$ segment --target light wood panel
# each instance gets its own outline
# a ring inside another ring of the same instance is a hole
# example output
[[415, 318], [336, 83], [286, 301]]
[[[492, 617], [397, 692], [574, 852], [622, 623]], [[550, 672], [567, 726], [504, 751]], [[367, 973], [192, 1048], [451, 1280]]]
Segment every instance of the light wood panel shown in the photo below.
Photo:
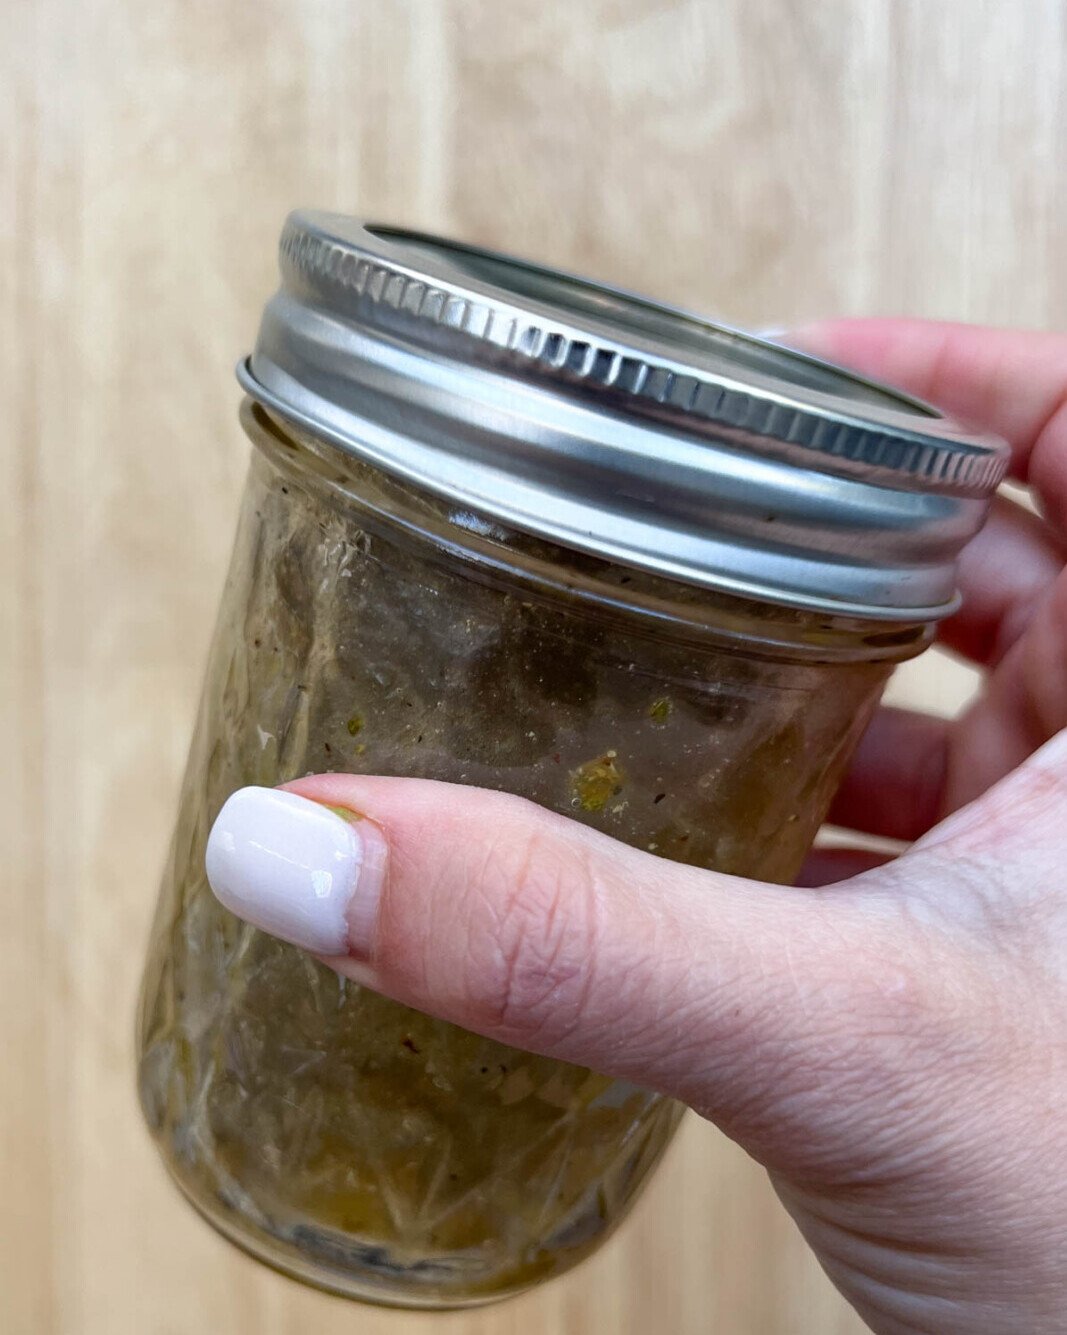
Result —
[[[906, 312], [1043, 326], [1067, 321], [1066, 0], [676, 0], [336, 0], [80, 0], [0, 0], [0, 348], [5, 504], [0, 532], [0, 718], [7, 762], [0, 779], [7, 889], [0, 903], [0, 1039], [6, 1067], [0, 1110], [0, 1328], [12, 1335], [282, 1335], [360, 1330], [369, 1335], [573, 1335], [605, 1331], [626, 1335], [853, 1335], [861, 1329], [806, 1253], [756, 1167], [694, 1119], [632, 1221], [599, 1256], [564, 1281], [494, 1310], [442, 1318], [359, 1310], [299, 1288], [246, 1261], [197, 1221], [165, 1180], [140, 1126], [133, 1093], [131, 1038], [135, 986], [245, 460], [230, 366], [251, 341], [260, 304], [271, 289], [277, 228], [288, 206], [306, 202], [429, 227], [589, 271], [759, 328], [836, 312]], [[928, 657], [896, 691], [950, 711], [969, 680]]]

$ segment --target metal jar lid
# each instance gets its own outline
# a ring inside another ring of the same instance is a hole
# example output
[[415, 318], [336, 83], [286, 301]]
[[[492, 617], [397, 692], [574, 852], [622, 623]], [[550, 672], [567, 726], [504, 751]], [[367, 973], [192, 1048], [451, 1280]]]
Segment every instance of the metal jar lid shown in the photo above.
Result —
[[879, 619], [924, 620], [942, 617], [956, 607], [955, 568], [960, 549], [981, 525], [1008, 458], [1004, 442], [967, 431], [925, 404], [802, 354], [626, 293], [469, 246], [323, 213], [297, 212], [287, 220], [280, 243], [282, 287], [266, 306], [254, 353], [237, 371], [247, 393], [281, 416], [387, 470], [483, 515], [581, 551], [698, 585], [795, 606]]

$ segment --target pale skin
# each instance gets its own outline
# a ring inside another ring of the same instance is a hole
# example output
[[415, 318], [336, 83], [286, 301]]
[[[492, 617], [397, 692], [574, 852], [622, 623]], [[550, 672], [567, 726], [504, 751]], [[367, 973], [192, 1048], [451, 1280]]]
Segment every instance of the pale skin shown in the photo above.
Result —
[[847, 321], [808, 327], [795, 337], [803, 347], [895, 383], [1012, 442], [1014, 477], [1030, 487], [1043, 518], [1003, 498], [962, 563], [963, 609], [942, 628], [941, 641], [986, 671], [980, 697], [956, 722], [883, 709], [864, 741], [832, 815], [839, 824], [908, 842], [907, 852], [889, 863], [842, 850], [813, 857], [802, 888], [782, 888], [674, 865], [507, 795], [421, 781], [332, 775], [299, 780], [293, 791], [368, 816], [384, 880], [370, 940], [329, 963], [392, 997], [507, 1042], [670, 1092], [711, 1119], [766, 1167], [778, 1193], [834, 1282], [880, 1335], [1067, 1331], [1067, 549], [1067, 336], [899, 321]]

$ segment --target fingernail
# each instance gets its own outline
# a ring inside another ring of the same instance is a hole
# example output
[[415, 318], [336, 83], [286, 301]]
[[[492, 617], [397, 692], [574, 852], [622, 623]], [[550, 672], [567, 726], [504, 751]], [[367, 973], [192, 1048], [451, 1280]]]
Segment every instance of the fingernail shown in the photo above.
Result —
[[234, 793], [221, 809], [208, 838], [205, 861], [209, 883], [218, 900], [237, 916], [268, 933], [318, 955], [337, 956], [370, 951], [384, 864], [384, 839], [368, 821], [348, 821], [326, 807], [291, 792], [249, 786]]

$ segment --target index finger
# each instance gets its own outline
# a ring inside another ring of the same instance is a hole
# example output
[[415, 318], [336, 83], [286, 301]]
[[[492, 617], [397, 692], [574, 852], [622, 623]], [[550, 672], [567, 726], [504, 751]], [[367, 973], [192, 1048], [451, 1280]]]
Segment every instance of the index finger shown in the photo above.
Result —
[[1061, 533], [1067, 533], [1067, 335], [1059, 333], [995, 329], [961, 323], [898, 319], [842, 319], [807, 325], [784, 336], [787, 343], [895, 385], [938, 406], [965, 423], [1004, 436], [1012, 447], [1011, 475], [1033, 487], [1041, 499], [1049, 519]]
[[959, 574], [963, 608], [939, 628], [942, 641], [975, 662], [991, 665], [1001, 660], [1025, 628], [1035, 607], [1063, 569], [1067, 510], [1067, 336], [921, 321], [880, 320], [838, 320], [807, 326], [788, 336], [788, 341], [805, 350], [854, 367], [932, 401], [963, 420], [1007, 438], [1012, 448], [1012, 475], [1031, 484], [1041, 497], [1049, 523], [1003, 496], [997, 498], [985, 528], [962, 555]]

